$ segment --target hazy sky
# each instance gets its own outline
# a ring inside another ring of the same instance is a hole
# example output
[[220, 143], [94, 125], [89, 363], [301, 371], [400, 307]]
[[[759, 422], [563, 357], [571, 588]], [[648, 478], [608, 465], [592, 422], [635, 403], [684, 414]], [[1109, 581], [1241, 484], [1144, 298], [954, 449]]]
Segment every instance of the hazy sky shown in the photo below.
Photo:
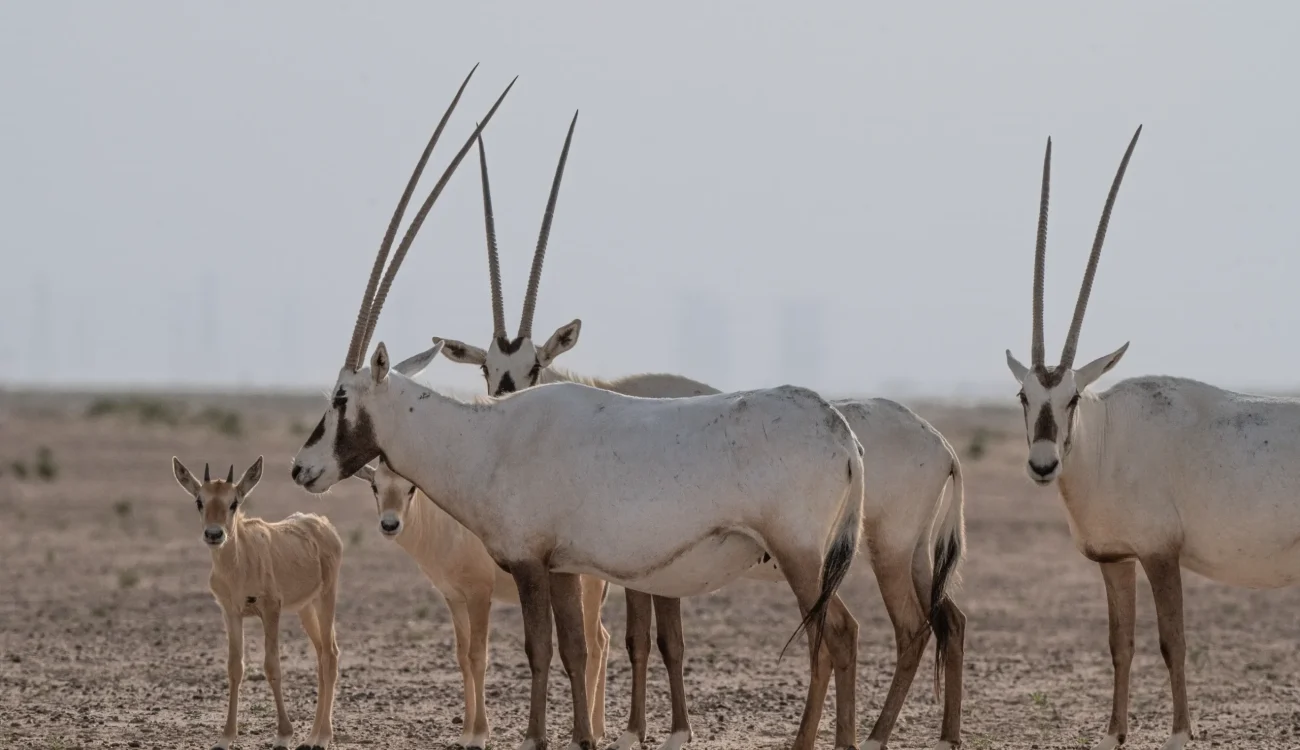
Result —
[[[456, 86], [475, 62], [481, 64], [433, 162], [438, 172], [512, 75], [521, 79], [486, 132], [510, 323], [514, 327], [547, 192], [569, 117], [581, 111], [551, 239], [535, 327], [539, 338], [576, 316], [585, 321], [580, 343], [561, 362], [594, 375], [673, 369], [730, 389], [792, 381], [836, 392], [1012, 393], [1002, 350], [1028, 357], [1033, 240], [1044, 139], [1054, 137], [1054, 180], [1047, 283], [1048, 350], [1058, 353], [1104, 196], [1133, 128], [1146, 125], [1116, 207], [1079, 350], [1083, 362], [1133, 340], [1116, 376], [1177, 373], [1232, 387], [1291, 388], [1300, 380], [1300, 354], [1289, 341], [1300, 320], [1295, 208], [1300, 201], [1300, 91], [1300, 4], [1183, 2], [977, 4], [730, 2], [591, 3], [263, 2], [13, 2], [0, 5], [0, 222], [5, 268], [0, 277], [0, 381], [328, 386], [335, 378], [372, 257], [409, 171]], [[435, 208], [395, 285], [377, 335], [400, 359], [441, 334], [486, 345], [491, 326], [479, 185], [471, 156]], [[440, 359], [427, 375], [432, 382], [480, 387], [475, 370]]]

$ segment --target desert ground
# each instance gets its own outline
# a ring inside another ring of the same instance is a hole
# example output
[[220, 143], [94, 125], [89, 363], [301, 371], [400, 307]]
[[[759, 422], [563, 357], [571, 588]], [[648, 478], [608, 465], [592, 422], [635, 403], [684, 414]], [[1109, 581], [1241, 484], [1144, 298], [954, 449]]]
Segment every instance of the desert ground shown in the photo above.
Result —
[[[361, 482], [346, 482], [319, 499], [297, 489], [288, 478], [288, 463], [326, 404], [319, 396], [20, 393], [0, 393], [0, 746], [7, 748], [209, 747], [219, 734], [226, 706], [225, 637], [219, 611], [206, 586], [210, 560], [192, 502], [174, 482], [168, 460], [175, 454], [196, 471], [207, 461], [223, 475], [231, 462], [239, 472], [264, 453], [268, 470], [247, 506], [251, 514], [279, 520], [297, 509], [324, 513], [337, 525], [346, 545], [337, 624], [342, 666], [335, 712], [336, 747], [443, 747], [458, 738], [463, 704], [450, 620], [443, 603], [404, 553], [377, 532], [374, 498]], [[1080, 748], [1099, 740], [1109, 717], [1111, 681], [1103, 585], [1097, 568], [1074, 550], [1056, 490], [1034, 488], [1023, 473], [1023, 427], [1013, 404], [975, 407], [920, 403], [912, 405], [950, 438], [964, 462], [969, 550], [957, 599], [969, 617], [963, 735], [965, 748]], [[1260, 592], [1230, 588], [1185, 573], [1189, 690], [1198, 747], [1300, 748], [1300, 589]], [[780, 748], [793, 738], [806, 689], [807, 659], [797, 647], [779, 662], [776, 656], [799, 619], [785, 586], [743, 581], [683, 604], [694, 749]], [[893, 637], [868, 564], [860, 557], [841, 592], [861, 623], [858, 701], [860, 736], [864, 741], [882, 702], [896, 658]], [[495, 606], [487, 691], [495, 748], [513, 747], [521, 738], [527, 711], [528, 676], [518, 607]], [[1159, 651], [1148, 585], [1141, 580], [1129, 748], [1160, 748], [1171, 722], [1168, 678]], [[282, 620], [284, 689], [299, 743], [306, 737], [314, 710], [315, 666], [307, 638], [293, 616]], [[246, 681], [242, 693], [239, 748], [269, 747], [275, 710], [262, 671], [261, 627], [246, 621]], [[616, 739], [626, 718], [631, 673], [623, 644], [624, 602], [616, 589], [603, 610], [611, 638], [606, 739]], [[931, 693], [931, 659], [927, 654], [889, 747], [929, 748], [937, 738], [940, 710]], [[669, 708], [664, 669], [652, 653], [647, 747], [655, 747], [667, 736]], [[557, 655], [552, 668], [550, 726], [552, 742], [568, 744], [568, 689]], [[827, 703], [819, 746], [830, 747], [834, 705]]]

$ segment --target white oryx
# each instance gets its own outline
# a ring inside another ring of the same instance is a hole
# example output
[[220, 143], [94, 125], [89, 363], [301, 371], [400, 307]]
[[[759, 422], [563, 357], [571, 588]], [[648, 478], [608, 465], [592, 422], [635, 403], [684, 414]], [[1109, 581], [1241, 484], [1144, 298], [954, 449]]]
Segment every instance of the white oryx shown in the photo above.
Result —
[[[835, 593], [857, 552], [863, 503], [862, 447], [841, 415], [816, 393], [793, 386], [682, 399], [638, 399], [578, 384], [554, 384], [483, 402], [465, 403], [420, 386], [391, 365], [386, 347], [379, 342], [368, 367], [361, 366], [389, 287], [428, 210], [499, 104], [498, 100], [450, 164], [412, 222], [383, 277], [379, 278], [405, 205], [442, 127], [436, 132], [412, 176], [375, 260], [345, 361], [332, 392], [332, 405], [296, 457], [291, 477], [309, 492], [321, 493], [380, 456], [482, 540], [494, 560], [510, 572], [518, 587], [525, 621], [525, 647], [533, 674], [530, 716], [522, 748], [546, 747], [546, 699], [553, 610], [563, 662], [570, 679], [574, 710], [573, 748], [594, 748], [584, 677], [586, 658], [577, 575], [589, 574], [649, 593], [677, 597], [713, 591], [742, 574], [767, 552], [780, 563], [808, 627], [811, 673], [808, 699], [794, 747], [813, 748], [833, 662], [837, 697], [836, 748], [855, 748], [856, 622]], [[819, 658], [822, 636], [830, 658]]]
[[1193, 735], [1186, 693], [1181, 566], [1223, 583], [1256, 588], [1283, 587], [1300, 581], [1300, 502], [1300, 401], [1238, 394], [1188, 379], [1160, 376], [1128, 379], [1099, 394], [1087, 388], [1120, 360], [1128, 345], [1076, 369], [1073, 364], [1078, 338], [1112, 207], [1141, 127], [1125, 153], [1107, 198], [1059, 365], [1045, 365], [1043, 334], [1043, 283], [1051, 152], [1049, 139], [1044, 167], [1035, 263], [1031, 365], [1026, 368], [1007, 351], [1008, 364], [1021, 388], [1029, 449], [1027, 471], [1040, 486], [1057, 481], [1077, 549], [1099, 565], [1106, 585], [1114, 682], [1112, 711], [1106, 737], [1095, 747], [1110, 750], [1124, 743], [1127, 730], [1130, 667], [1134, 650], [1136, 564], [1140, 563], [1152, 584], [1161, 650], [1169, 672], [1173, 699], [1172, 731], [1165, 750], [1181, 749]]
[[[959, 459], [942, 435], [923, 419], [901, 405], [885, 399], [832, 401], [863, 444], [867, 503], [863, 514], [872, 564], [895, 631], [898, 654], [896, 675], [867, 747], [886, 744], [933, 628], [937, 636], [936, 691], [941, 668], [946, 672], [945, 711], [938, 748], [953, 747], [959, 742], [965, 617], [947, 594], [964, 548], [962, 475]], [[608, 380], [585, 377], [554, 367], [555, 358], [578, 343], [580, 319], [561, 326], [540, 348], [532, 341], [532, 326], [543, 264], [568, 147], [574, 130], [572, 122], [550, 192], [532, 264], [517, 336], [507, 334], [489, 178], [482, 136], [478, 140], [493, 318], [492, 337], [486, 350], [459, 341], [434, 338], [449, 359], [481, 368], [490, 394], [501, 396], [542, 383], [576, 382], [632, 396], [666, 398], [720, 393], [709, 385], [675, 374], [641, 374]], [[671, 733], [659, 750], [676, 750], [692, 737], [683, 682], [684, 640], [678, 599], [659, 596], [653, 598], [659, 645], [669, 677], [672, 711]], [[627, 589], [627, 644], [633, 668], [632, 704], [626, 731], [613, 748], [625, 750], [645, 741], [645, 685], [650, 639], [651, 595]], [[780, 568], [765, 555], [744, 577], [780, 581]], [[953, 498], [944, 511], [944, 488], [952, 477]], [[401, 478], [382, 468], [386, 481], [402, 486]]]

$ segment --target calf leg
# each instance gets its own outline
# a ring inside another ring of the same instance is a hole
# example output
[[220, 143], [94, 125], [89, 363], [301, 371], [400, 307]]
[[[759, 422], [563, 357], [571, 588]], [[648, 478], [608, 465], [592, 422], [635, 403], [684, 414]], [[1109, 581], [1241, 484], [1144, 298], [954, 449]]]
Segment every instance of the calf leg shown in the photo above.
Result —
[[601, 612], [608, 585], [605, 581], [591, 577], [581, 576], [583, 630], [587, 649], [587, 663], [585, 672], [587, 693], [591, 701], [591, 723], [593, 736], [598, 740], [603, 738], [605, 730], [605, 683], [608, 654], [609, 634], [602, 621]]
[[237, 721], [238, 695], [243, 675], [243, 628], [241, 614], [237, 613], [226, 613], [225, 620], [228, 639], [228, 673], [229, 693], [227, 719], [220, 739], [215, 746], [218, 750], [227, 750], [237, 737]]
[[317, 724], [307, 742], [298, 746], [297, 750], [324, 750], [332, 743], [332, 711], [338, 676], [340, 650], [337, 644], [335, 630], [335, 617], [337, 590], [337, 575], [324, 582], [321, 595], [315, 605], [315, 615], [319, 626], [321, 641], [321, 650], [318, 666], [321, 688], [317, 697]]
[[671, 734], [659, 750], [677, 750], [692, 739], [684, 686], [684, 637], [681, 619], [681, 599], [653, 596], [658, 646], [668, 673], [672, 708]]
[[486, 747], [490, 732], [485, 703], [485, 683], [491, 601], [491, 591], [483, 591], [470, 596], [468, 600], [470, 627], [470, 643], [469, 654], [471, 667], [475, 681], [475, 725], [466, 746], [467, 750], [481, 750]]
[[278, 632], [280, 611], [278, 602], [265, 599], [263, 605], [262, 619], [265, 639], [264, 667], [267, 680], [272, 690], [277, 716], [277, 727], [276, 740], [273, 748], [286, 750], [292, 741], [293, 729], [283, 702]]
[[308, 637], [313, 646], [316, 657], [318, 682], [316, 708], [315, 715], [309, 737], [314, 738], [318, 736], [322, 722], [323, 701], [321, 699], [326, 687], [323, 665], [324, 644], [317, 612], [317, 606], [314, 602], [303, 607], [299, 612], [299, 618]]
[[636, 745], [644, 742], [646, 733], [645, 709], [647, 672], [650, 644], [650, 632], [652, 612], [652, 596], [625, 588], [626, 610], [626, 646], [632, 668], [632, 681], [631, 702], [627, 728], [619, 740], [608, 750], [629, 750]]
[[1191, 738], [1192, 734], [1185, 679], [1185, 644], [1180, 564], [1176, 552], [1140, 559], [1151, 583], [1155, 602], [1161, 651], [1169, 672], [1173, 704], [1173, 723], [1171, 736], [1164, 746], [1164, 750], [1180, 750]]
[[467, 602], [448, 598], [447, 603], [452, 615], [458, 665], [462, 674], [464, 706], [464, 714], [461, 736], [456, 743], [457, 747], [468, 747], [476, 719], [476, 697], [478, 689], [470, 657], [471, 641], [471, 626]]

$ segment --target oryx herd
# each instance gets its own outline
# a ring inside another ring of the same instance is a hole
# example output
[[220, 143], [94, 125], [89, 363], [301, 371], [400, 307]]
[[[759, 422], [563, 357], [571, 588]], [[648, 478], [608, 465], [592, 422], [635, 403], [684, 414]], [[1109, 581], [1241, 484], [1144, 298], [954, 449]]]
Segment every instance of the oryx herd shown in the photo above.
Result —
[[[677, 750], [693, 738], [682, 673], [686, 647], [679, 598], [714, 591], [741, 577], [787, 582], [808, 636], [810, 677], [794, 748], [813, 748], [830, 682], [835, 678], [835, 748], [859, 748], [855, 710], [858, 625], [836, 592], [860, 548], [865, 550], [894, 629], [898, 665], [865, 748], [885, 748], [932, 633], [936, 644], [934, 688], [944, 707], [937, 748], [959, 747], [966, 617], [950, 596], [965, 552], [963, 475], [956, 453], [940, 433], [909, 409], [885, 399], [829, 401], [809, 389], [787, 386], [728, 393], [680, 375], [648, 374], [606, 379], [559, 370], [554, 361], [579, 340], [580, 320], [561, 326], [539, 347], [531, 330], [546, 247], [577, 119], [570, 122], [548, 198], [516, 336], [507, 333], [483, 131], [514, 84], [512, 80], [458, 150], [392, 251], [403, 216], [431, 154], [474, 71], [470, 72], [442, 117], [407, 183], [375, 258], [330, 405], [292, 462], [292, 480], [315, 495], [350, 477], [368, 482], [376, 497], [380, 531], [407, 552], [448, 602], [466, 701], [460, 748], [485, 748], [490, 736], [484, 689], [491, 602], [517, 602], [522, 610], [532, 696], [521, 750], [546, 748], [548, 679], [554, 627], [574, 706], [572, 748], [593, 749], [604, 737], [621, 750], [643, 743], [652, 611], [671, 693], [671, 729], [662, 749]], [[1128, 346], [1075, 369], [1077, 343], [1109, 218], [1141, 128], [1129, 143], [1107, 198], [1060, 362], [1045, 364], [1043, 297], [1051, 144], [1044, 160], [1033, 290], [1033, 337], [1028, 367], [1006, 352], [1024, 410], [1029, 476], [1042, 486], [1057, 481], [1078, 550], [1101, 566], [1107, 592], [1115, 694], [1109, 727], [1098, 749], [1125, 743], [1135, 619], [1135, 565], [1141, 563], [1153, 585], [1162, 651], [1172, 681], [1173, 723], [1166, 750], [1180, 749], [1192, 736], [1184, 678], [1181, 566], [1223, 582], [1252, 587], [1288, 586], [1300, 575], [1300, 401], [1241, 395], [1177, 377], [1138, 377], [1096, 394], [1087, 387], [1116, 365]], [[333, 634], [341, 542], [327, 519], [308, 513], [270, 524], [242, 515], [245, 499], [262, 476], [261, 458], [240, 478], [197, 479], [176, 459], [173, 473], [198, 506], [213, 561], [211, 588], [226, 616], [230, 699], [220, 749], [233, 743], [243, 668], [241, 618], [257, 615], [265, 625], [267, 677], [277, 708], [276, 748], [290, 746], [293, 733], [281, 696], [277, 630], [281, 612], [297, 612], [318, 656], [318, 712], [304, 748], [329, 747], [339, 650]], [[486, 349], [439, 337], [428, 350], [394, 363], [382, 341], [366, 356], [390, 286], [424, 220], [461, 162], [474, 147], [478, 151], [494, 324]], [[624, 587], [633, 684], [627, 726], [620, 734], [605, 727], [605, 672], [610, 639], [599, 614], [611, 582]], [[489, 395], [463, 402], [413, 380], [439, 355], [481, 368]]]

